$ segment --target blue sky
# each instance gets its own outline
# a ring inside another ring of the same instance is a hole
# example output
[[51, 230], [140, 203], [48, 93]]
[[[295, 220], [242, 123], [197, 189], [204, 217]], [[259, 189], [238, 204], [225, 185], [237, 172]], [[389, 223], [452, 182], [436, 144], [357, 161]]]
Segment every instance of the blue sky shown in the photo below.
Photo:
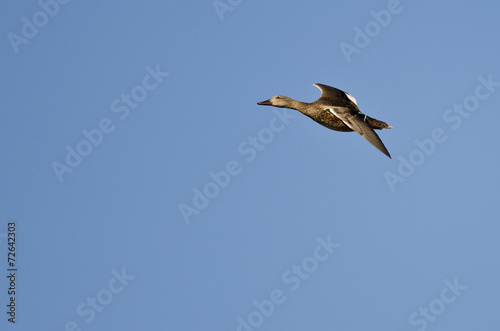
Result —
[[[3, 274], [7, 275], [8, 223], [16, 223], [16, 326], [7, 320], [9, 278], [0, 280], [1, 330], [44, 330], [498, 330], [500, 229], [496, 209], [500, 192], [498, 129], [500, 103], [499, 4], [488, 1], [302, 1], [198, 1], [164, 2], [42, 0], [2, 3], [1, 119], [0, 252]], [[320, 95], [312, 83], [328, 84], [353, 94], [363, 112], [394, 126], [378, 133], [393, 157], [389, 159], [356, 134], [330, 131], [295, 111], [258, 106], [258, 102], [279, 94], [303, 101], [313, 101]]]

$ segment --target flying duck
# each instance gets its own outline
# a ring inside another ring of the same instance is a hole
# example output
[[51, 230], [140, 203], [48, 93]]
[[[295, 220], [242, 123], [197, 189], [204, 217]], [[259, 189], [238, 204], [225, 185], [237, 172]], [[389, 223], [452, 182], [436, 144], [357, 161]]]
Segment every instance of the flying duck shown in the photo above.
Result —
[[392, 126], [382, 121], [370, 117], [364, 114], [359, 110], [356, 100], [350, 94], [338, 89], [322, 84], [312, 84], [321, 90], [321, 94], [320, 98], [313, 102], [307, 103], [299, 101], [283, 96], [275, 96], [268, 100], [262, 102], [258, 102], [258, 105], [265, 105], [298, 110], [318, 123], [332, 130], [346, 132], [355, 131], [379, 150], [390, 158], [390, 154], [374, 130], [375, 129], [391, 129]]

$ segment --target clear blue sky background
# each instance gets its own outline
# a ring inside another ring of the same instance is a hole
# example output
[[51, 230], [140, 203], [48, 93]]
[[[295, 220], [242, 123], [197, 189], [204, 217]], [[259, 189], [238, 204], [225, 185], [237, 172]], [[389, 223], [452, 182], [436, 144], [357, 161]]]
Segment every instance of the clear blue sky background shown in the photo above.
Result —
[[[399, 5], [381, 1], [232, 1], [233, 6], [220, 17], [210, 0], [202, 1], [73, 1], [48, 8], [53, 17], [43, 14], [37, 1], [5, 2], [1, 5], [1, 118], [0, 248], [1, 274], [7, 274], [7, 223], [17, 221], [17, 325], [7, 322], [8, 278], [0, 278], [1, 330], [265, 330], [498, 330], [500, 299], [499, 153], [500, 63], [498, 38], [500, 3], [489, 1], [445, 1], [401, 0]], [[320, 96], [313, 82], [334, 86], [354, 95], [362, 111], [395, 127], [378, 133], [394, 158], [387, 158], [356, 134], [330, 131], [299, 114], [284, 124], [272, 109], [255, 104], [278, 94], [309, 102]], [[87, 155], [59, 180], [53, 168], [54, 161], [65, 166], [68, 150], [78, 149]], [[356, 27], [371, 34], [369, 43], [358, 36], [358, 50], [346, 58], [339, 45], [355, 47]], [[212, 196], [206, 201], [199, 197], [197, 213], [184, 218], [179, 208], [193, 207], [196, 189]], [[395, 12], [380, 25], [371, 13], [389, 8]], [[25, 27], [26, 40], [13, 47], [23, 36], [23, 24], [39, 23], [37, 34]], [[83, 130], [92, 131], [97, 142], [91, 149]], [[225, 187], [219, 187], [209, 173], [218, 173]], [[249, 137], [257, 137], [260, 150], [251, 146]], [[326, 250], [320, 240], [340, 244]], [[232, 172], [229, 183], [223, 174], [228, 164]], [[153, 78], [147, 71], [169, 72]], [[440, 141], [429, 144], [436, 129]], [[94, 133], [102, 122], [107, 133]], [[121, 101], [133, 92], [137, 100]], [[415, 140], [425, 144], [422, 153]], [[486, 87], [480, 79], [494, 81]], [[452, 108], [463, 107], [461, 115]]]

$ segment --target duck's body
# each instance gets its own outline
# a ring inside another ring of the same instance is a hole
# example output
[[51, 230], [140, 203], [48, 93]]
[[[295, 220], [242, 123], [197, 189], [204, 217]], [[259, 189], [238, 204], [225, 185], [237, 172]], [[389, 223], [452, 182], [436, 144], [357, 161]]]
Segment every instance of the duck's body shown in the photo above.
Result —
[[313, 84], [321, 90], [321, 97], [312, 103], [306, 103], [282, 96], [276, 96], [268, 100], [257, 103], [260, 105], [269, 105], [277, 107], [295, 109], [322, 125], [332, 130], [345, 132], [356, 131], [369, 142], [389, 157], [391, 157], [384, 145], [373, 129], [390, 129], [393, 127], [388, 124], [370, 117], [362, 113], [357, 106], [356, 100], [349, 94], [345, 92], [332, 87], [320, 84]]

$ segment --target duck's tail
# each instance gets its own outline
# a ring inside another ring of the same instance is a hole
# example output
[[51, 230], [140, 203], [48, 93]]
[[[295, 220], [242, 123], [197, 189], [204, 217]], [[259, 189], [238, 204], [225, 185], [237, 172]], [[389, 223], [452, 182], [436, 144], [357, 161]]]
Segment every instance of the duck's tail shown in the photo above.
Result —
[[369, 117], [368, 116], [368, 121], [372, 128], [375, 129], [381, 130], [382, 129], [392, 129], [392, 126], [382, 121]]

